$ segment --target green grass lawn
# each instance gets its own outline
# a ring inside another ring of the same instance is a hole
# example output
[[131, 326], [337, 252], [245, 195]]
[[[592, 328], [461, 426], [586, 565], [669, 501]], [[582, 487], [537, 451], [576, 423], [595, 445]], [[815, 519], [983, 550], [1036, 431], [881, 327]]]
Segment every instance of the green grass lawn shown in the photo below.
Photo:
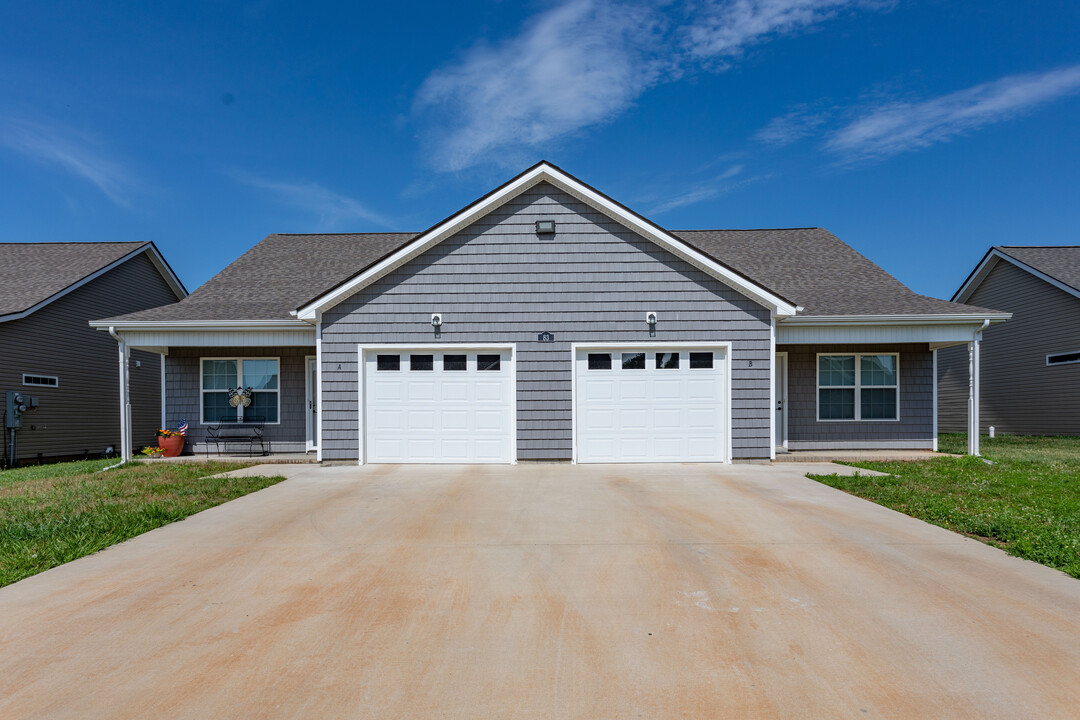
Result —
[[[916, 462], [872, 462], [847, 464], [888, 473], [893, 477], [870, 477], [810, 476], [818, 481], [942, 527], [983, 540], [1015, 555], [1053, 567], [1080, 579], [1080, 437], [1054, 437], [1000, 436], [992, 440], [984, 436], [981, 440], [981, 452], [993, 465], [975, 457], [941, 458]], [[939, 448], [942, 452], [963, 453], [966, 448], [966, 434], [940, 436]]]
[[192, 463], [136, 462], [112, 470], [97, 472], [116, 460], [95, 460], [18, 468], [0, 472], [0, 587], [97, 551], [150, 530], [281, 481], [282, 477], [252, 477], [215, 479], [207, 476], [244, 467], [247, 463]]

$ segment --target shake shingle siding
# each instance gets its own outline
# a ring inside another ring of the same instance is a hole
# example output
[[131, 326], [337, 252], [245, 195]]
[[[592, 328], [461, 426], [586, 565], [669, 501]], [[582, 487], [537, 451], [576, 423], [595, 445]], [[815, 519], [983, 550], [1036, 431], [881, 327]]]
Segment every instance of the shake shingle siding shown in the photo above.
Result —
[[189, 447], [202, 452], [207, 424], [218, 424], [207, 419], [206, 425], [200, 422], [201, 406], [201, 358], [242, 358], [246, 357], [279, 358], [280, 424], [265, 424], [264, 434], [272, 443], [275, 452], [303, 452], [306, 448], [306, 414], [307, 410], [305, 376], [306, 358], [314, 354], [314, 348], [296, 347], [241, 347], [225, 348], [217, 347], [197, 348], [173, 348], [166, 360], [166, 379], [167, 395], [166, 416], [170, 426], [175, 427], [183, 417], [188, 423], [187, 440]]
[[[571, 455], [571, 342], [633, 343], [728, 341], [732, 343], [732, 441], [734, 457], [769, 457], [768, 406], [770, 330], [768, 310], [547, 183], [541, 183], [323, 314], [323, 453], [325, 459], [352, 459], [358, 455], [357, 344], [407, 343], [426, 346], [445, 344], [517, 344], [517, 409], [518, 455], [520, 459], [568, 459]], [[554, 236], [536, 235], [536, 220], [555, 219], [558, 230]], [[644, 320], [646, 311], [657, 311], [660, 319], [652, 336]], [[437, 338], [429, 322], [432, 312], [443, 314], [443, 325]], [[537, 343], [538, 332], [554, 332], [554, 343]]]
[[[901, 344], [888, 346], [870, 345], [861, 346], [843, 345], [781, 345], [777, 351], [788, 353], [788, 449], [842, 449], [866, 447], [929, 448], [933, 440], [933, 356], [927, 344]], [[866, 421], [822, 422], [817, 420], [817, 353], [853, 354], [877, 353], [899, 353], [899, 382], [900, 408], [898, 421]]]
[[[1080, 351], [1080, 299], [1052, 285], [1007, 261], [999, 261], [971, 296], [970, 302], [989, 305], [1014, 313], [1011, 321], [985, 329], [981, 352], [981, 380], [980, 425], [984, 434], [992, 424], [998, 432], [1035, 435], [1080, 434], [1080, 363], [1048, 366], [1045, 359], [1048, 354]], [[967, 432], [968, 348], [963, 346], [939, 350], [939, 428], [944, 432]]]
[[[18, 459], [23, 462], [49, 458], [101, 453], [107, 446], [120, 447], [118, 345], [112, 337], [87, 325], [90, 319], [138, 310], [176, 301], [176, 297], [146, 254], [139, 255], [23, 318], [0, 323], [0, 390], [23, 390], [39, 399], [40, 407], [24, 416], [24, 428], [18, 432]], [[160, 355], [132, 350], [130, 370], [133, 440], [137, 447], [156, 442], [155, 430], [160, 422]], [[23, 387], [22, 374], [27, 373], [59, 377], [59, 387]]]

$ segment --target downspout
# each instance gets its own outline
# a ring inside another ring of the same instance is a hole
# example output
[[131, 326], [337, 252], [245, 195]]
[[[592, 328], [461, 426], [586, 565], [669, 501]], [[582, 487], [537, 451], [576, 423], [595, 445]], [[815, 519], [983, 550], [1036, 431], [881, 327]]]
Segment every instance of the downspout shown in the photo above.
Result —
[[107, 470], [122, 466], [130, 460], [130, 451], [128, 447], [128, 426], [130, 409], [127, 394], [127, 352], [126, 343], [120, 335], [116, 333], [114, 326], [109, 326], [108, 333], [118, 342], [120, 401], [121, 440], [121, 459], [118, 463], [102, 469]]

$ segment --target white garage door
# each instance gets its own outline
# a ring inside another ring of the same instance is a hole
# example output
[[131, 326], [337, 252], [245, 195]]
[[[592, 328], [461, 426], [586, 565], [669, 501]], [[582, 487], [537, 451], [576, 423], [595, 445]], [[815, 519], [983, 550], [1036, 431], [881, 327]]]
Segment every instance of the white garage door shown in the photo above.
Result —
[[475, 350], [393, 349], [365, 350], [365, 414], [366, 461], [373, 463], [509, 463], [512, 459], [512, 436], [514, 432], [512, 355], [509, 349]]
[[726, 460], [727, 426], [725, 368], [725, 350], [721, 348], [579, 348], [575, 354], [577, 462], [720, 462]]

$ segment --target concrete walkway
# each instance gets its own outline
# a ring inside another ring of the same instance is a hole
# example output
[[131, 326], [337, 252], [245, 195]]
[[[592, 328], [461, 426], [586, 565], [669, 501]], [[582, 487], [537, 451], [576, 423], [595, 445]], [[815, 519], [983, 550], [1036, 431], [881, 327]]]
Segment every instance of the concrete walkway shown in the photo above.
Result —
[[274, 466], [290, 480], [0, 590], [0, 717], [6, 718], [953, 718], [1080, 717], [1080, 581], [807, 480], [801, 473], [837, 467], [798, 465], [691, 466], [343, 467]]

